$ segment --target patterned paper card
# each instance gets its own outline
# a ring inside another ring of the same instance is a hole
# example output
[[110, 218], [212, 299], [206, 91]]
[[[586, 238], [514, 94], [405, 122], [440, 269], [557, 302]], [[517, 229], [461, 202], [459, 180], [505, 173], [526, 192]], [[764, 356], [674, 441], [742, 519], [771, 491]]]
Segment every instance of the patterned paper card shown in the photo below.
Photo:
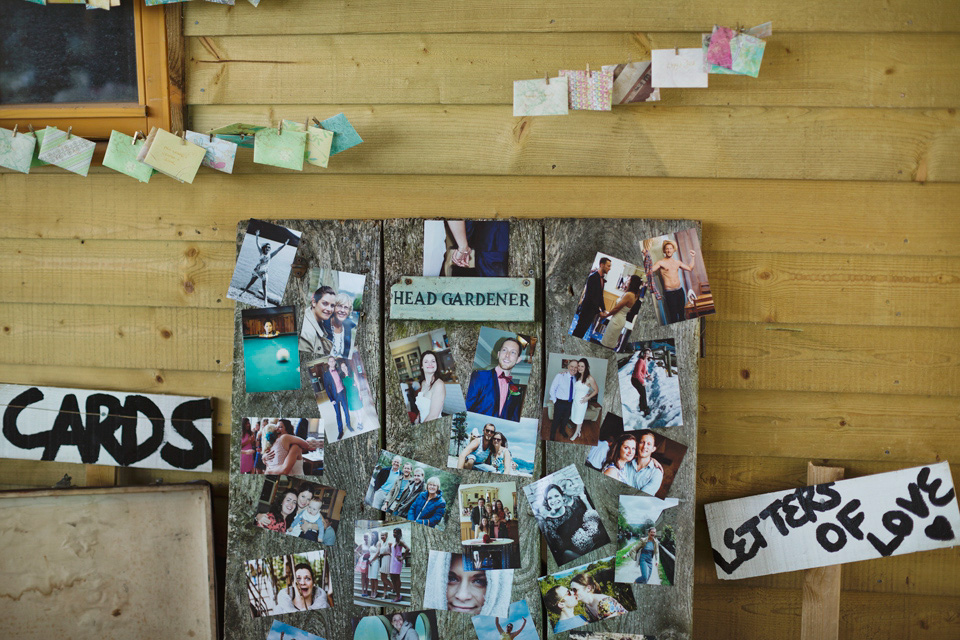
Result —
[[569, 108], [568, 103], [569, 82], [566, 77], [551, 78], [548, 84], [546, 79], [523, 80], [514, 82], [513, 116], [522, 116], [568, 115]]
[[708, 84], [708, 74], [703, 69], [703, 53], [701, 48], [681, 48], [679, 49], [660, 49], [651, 51], [652, 63], [652, 83], [653, 87], [674, 88], [706, 88]]
[[29, 173], [37, 138], [28, 134], [16, 134], [11, 130], [0, 128], [0, 166], [24, 173]]
[[190, 142], [205, 149], [205, 154], [201, 164], [208, 167], [225, 173], [232, 174], [238, 145], [230, 141], [211, 136], [187, 130], [186, 139]]
[[710, 74], [746, 75], [752, 77], [758, 77], [760, 67], [765, 47], [765, 41], [746, 33], [736, 35], [730, 43], [731, 51], [731, 69], [709, 63], [706, 59], [707, 53], [712, 41], [712, 34], [702, 34], [702, 49], [704, 57], [704, 69]]
[[188, 0], [145, 0], [146, 6], [151, 6], [183, 2]]
[[282, 130], [270, 128], [266, 128], [255, 133], [253, 162], [257, 163], [295, 170], [302, 172], [306, 147], [306, 133], [285, 128]]
[[134, 143], [132, 137], [115, 130], [111, 134], [102, 164], [106, 167], [110, 168], [136, 179], [143, 183], [147, 183], [154, 172], [153, 168], [141, 162], [137, 158], [141, 149], [145, 145], [145, 140], [138, 140]]
[[45, 128], [38, 131], [25, 134], [26, 135], [35, 137], [37, 141], [34, 151], [30, 167], [32, 168], [49, 165], [50, 164], [39, 159], [38, 155], [41, 147], [45, 132]]
[[150, 133], [137, 158], [164, 174], [181, 182], [192, 183], [205, 155], [204, 149], [177, 136], [165, 130], [154, 128]]
[[40, 160], [60, 167], [83, 176], [87, 175], [92, 159], [95, 146], [94, 142], [72, 135], [68, 136], [67, 132], [49, 126], [45, 129], [41, 148], [38, 156]]
[[588, 110], [609, 111], [612, 107], [613, 72], [609, 71], [560, 70], [559, 75], [568, 79], [569, 85], [569, 108], [575, 110]]
[[331, 156], [346, 150], [362, 143], [362, 139], [343, 113], [341, 113], [320, 122], [322, 128], [331, 131], [335, 134], [332, 142], [330, 154]]
[[612, 103], [617, 105], [622, 104], [636, 103], [660, 100], [659, 89], [653, 88], [652, 83], [652, 70], [650, 61], [641, 61], [624, 64], [603, 66], [601, 70], [612, 72], [614, 80], [612, 98]]
[[284, 120], [283, 125], [285, 129], [289, 127], [294, 130], [299, 131], [305, 131], [307, 134], [305, 157], [305, 161], [310, 164], [326, 168], [328, 164], [331, 148], [334, 137], [334, 132], [326, 130], [316, 125], [312, 125], [307, 127], [305, 123], [300, 123], [288, 120]]
[[262, 126], [240, 123], [236, 123], [213, 130], [211, 133], [217, 138], [234, 142], [238, 147], [252, 149], [254, 145], [254, 137], [256, 132], [267, 127]]
[[710, 40], [706, 57], [706, 62], [726, 69], [732, 69], [732, 61], [730, 44], [736, 33], [733, 29], [726, 27], [722, 27], [715, 25]]

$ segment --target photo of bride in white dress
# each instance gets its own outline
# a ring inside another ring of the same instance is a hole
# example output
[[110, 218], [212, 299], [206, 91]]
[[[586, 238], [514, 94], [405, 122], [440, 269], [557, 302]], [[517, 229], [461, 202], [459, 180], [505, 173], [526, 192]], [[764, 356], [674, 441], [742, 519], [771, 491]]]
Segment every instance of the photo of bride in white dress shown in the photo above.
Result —
[[540, 420], [539, 435], [541, 439], [562, 442], [572, 442], [591, 446], [597, 443], [600, 429], [607, 372], [607, 359], [550, 352], [545, 372], [546, 388]]
[[398, 375], [400, 393], [411, 424], [423, 424], [445, 416], [466, 411], [466, 401], [456, 373], [454, 360], [449, 347], [445, 329], [437, 329], [390, 342], [389, 348]]

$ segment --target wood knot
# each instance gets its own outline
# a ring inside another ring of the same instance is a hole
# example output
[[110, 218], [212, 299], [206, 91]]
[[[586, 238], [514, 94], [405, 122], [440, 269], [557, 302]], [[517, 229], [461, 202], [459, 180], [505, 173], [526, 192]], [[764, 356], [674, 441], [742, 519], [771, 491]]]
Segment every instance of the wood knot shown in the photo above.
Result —
[[748, 369], [742, 369], [740, 372], [740, 376], [745, 380], [749, 379], [750, 377], [750, 373]]
[[186, 250], [185, 254], [188, 258], [192, 258], [197, 256], [199, 252], [195, 247], [191, 247]]
[[160, 332], [161, 336], [165, 339], [168, 339], [172, 337], [172, 333], [170, 330], [166, 329], [161, 329]]
[[195, 290], [195, 286], [193, 282], [189, 280], [185, 280], [183, 284], [183, 289], [184, 289], [186, 293], [193, 293]]

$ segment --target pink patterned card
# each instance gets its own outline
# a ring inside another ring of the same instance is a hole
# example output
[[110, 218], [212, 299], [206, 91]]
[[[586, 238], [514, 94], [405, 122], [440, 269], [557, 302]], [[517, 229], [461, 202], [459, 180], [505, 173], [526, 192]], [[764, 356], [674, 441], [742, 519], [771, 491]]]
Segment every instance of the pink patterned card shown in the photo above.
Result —
[[587, 110], [610, 111], [612, 107], [613, 71], [602, 71], [560, 70], [559, 76], [568, 78], [569, 87], [569, 108], [573, 110]]
[[737, 33], [733, 29], [726, 27], [719, 27], [715, 25], [710, 40], [709, 47], [707, 53], [707, 63], [719, 66], [726, 69], [731, 69], [733, 64], [731, 49], [731, 41]]

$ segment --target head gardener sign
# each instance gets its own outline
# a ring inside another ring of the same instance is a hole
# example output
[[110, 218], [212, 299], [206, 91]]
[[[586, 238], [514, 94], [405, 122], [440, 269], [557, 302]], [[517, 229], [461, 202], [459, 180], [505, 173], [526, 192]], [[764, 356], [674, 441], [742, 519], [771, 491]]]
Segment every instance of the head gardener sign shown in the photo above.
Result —
[[395, 319], [428, 319], [470, 321], [517, 321], [526, 322], [534, 320], [535, 279], [531, 278], [431, 277], [406, 276], [391, 288], [390, 303], [390, 318]]
[[960, 533], [960, 513], [948, 462], [937, 464], [706, 505], [707, 522], [718, 578], [738, 579], [947, 547], [957, 546]]
[[212, 406], [209, 398], [12, 385], [0, 385], [0, 408], [2, 412], [2, 436], [0, 440], [0, 457], [77, 463], [212, 472]]

